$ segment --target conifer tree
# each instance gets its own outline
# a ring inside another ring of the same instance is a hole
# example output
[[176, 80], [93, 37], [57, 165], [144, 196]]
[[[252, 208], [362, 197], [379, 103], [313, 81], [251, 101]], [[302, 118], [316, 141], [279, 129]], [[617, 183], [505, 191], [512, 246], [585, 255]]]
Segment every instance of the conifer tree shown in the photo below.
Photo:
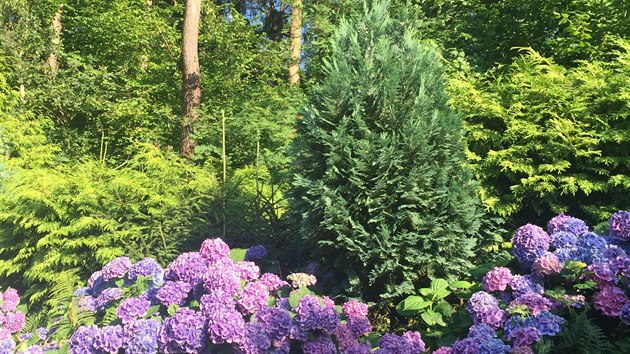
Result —
[[327, 78], [315, 89], [303, 111], [294, 146], [294, 177], [292, 200], [299, 226], [300, 236], [315, 248], [324, 261], [346, 277], [353, 289], [367, 299], [390, 298], [411, 292], [429, 276], [454, 276], [468, 270], [478, 238], [483, 214], [480, 210], [475, 184], [466, 166], [461, 117], [448, 108], [440, 55], [431, 44], [418, 40], [414, 33], [388, 16], [388, 3], [377, 3], [367, 7], [358, 20], [342, 23], [333, 44], [332, 54], [325, 67]]

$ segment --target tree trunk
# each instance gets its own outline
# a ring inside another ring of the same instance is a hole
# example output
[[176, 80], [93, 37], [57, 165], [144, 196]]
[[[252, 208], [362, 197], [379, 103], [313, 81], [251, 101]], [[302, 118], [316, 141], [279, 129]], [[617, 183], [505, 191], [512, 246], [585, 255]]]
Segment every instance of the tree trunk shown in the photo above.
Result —
[[61, 42], [61, 33], [62, 29], [61, 16], [61, 12], [63, 8], [63, 4], [59, 4], [58, 8], [53, 17], [51, 21], [52, 38], [51, 39], [51, 51], [49, 56], [47, 62], [52, 74], [55, 75], [58, 69], [57, 53], [59, 49]]
[[191, 135], [199, 118], [197, 110], [200, 106], [201, 99], [200, 72], [198, 56], [198, 32], [200, 16], [201, 0], [186, 0], [183, 26], [182, 41], [183, 84], [183, 117], [182, 124], [181, 149], [182, 155], [189, 157], [193, 155], [196, 143], [192, 140]]
[[299, 85], [300, 78], [299, 73], [299, 68], [301, 55], [302, 27], [302, 0], [293, 0], [291, 4], [291, 27], [290, 31], [291, 45], [291, 62], [289, 68], [289, 85]]

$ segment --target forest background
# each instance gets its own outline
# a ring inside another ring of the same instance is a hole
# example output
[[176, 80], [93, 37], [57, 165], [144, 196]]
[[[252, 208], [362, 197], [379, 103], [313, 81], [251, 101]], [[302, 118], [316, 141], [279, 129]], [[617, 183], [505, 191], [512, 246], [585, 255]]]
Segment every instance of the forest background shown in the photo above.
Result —
[[[0, 287], [15, 286], [42, 320], [76, 284], [84, 282], [93, 270], [122, 254], [137, 260], [150, 256], [165, 264], [182, 252], [197, 249], [206, 237], [220, 236], [233, 247], [263, 243], [274, 257], [270, 266], [284, 274], [304, 266], [305, 260], [321, 260], [306, 247], [295, 219], [299, 214], [288, 200], [300, 155], [290, 148], [307, 101], [325, 80], [335, 32], [343, 20], [357, 17], [364, 5], [361, 1], [198, 1], [198, 38], [187, 36], [195, 1], [107, 0], [46, 1], [10, 0], [1, 3], [2, 29], [0, 36], [0, 220]], [[505, 247], [503, 237], [527, 222], [541, 224], [561, 211], [601, 226], [614, 211], [630, 208], [630, 4], [627, 0], [477, 1], [393, 1], [389, 11], [397, 26], [413, 29], [420, 39], [431, 42], [441, 53], [438, 59], [445, 67], [449, 107], [463, 117], [467, 164], [479, 186], [477, 192], [493, 242], [475, 252], [490, 254]], [[186, 62], [186, 51], [197, 47], [198, 63]], [[351, 279], [340, 288], [351, 289]]]

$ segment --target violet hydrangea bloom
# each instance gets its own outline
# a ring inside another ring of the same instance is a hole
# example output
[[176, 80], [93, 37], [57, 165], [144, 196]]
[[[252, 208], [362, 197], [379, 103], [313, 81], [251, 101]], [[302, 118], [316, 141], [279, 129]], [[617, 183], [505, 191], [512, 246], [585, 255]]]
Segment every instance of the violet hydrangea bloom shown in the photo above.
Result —
[[271, 291], [269, 292], [274, 292], [285, 286], [286, 286], [290, 285], [288, 283], [284, 281], [275, 274], [271, 273], [265, 273], [260, 277], [259, 281], [267, 286], [267, 288]]
[[368, 343], [356, 343], [343, 351], [343, 354], [370, 354], [372, 353], [370, 344]]
[[13, 353], [14, 349], [15, 349], [16, 345], [15, 341], [11, 338], [0, 339], [0, 353]]
[[371, 324], [367, 317], [363, 316], [350, 316], [347, 320], [347, 325], [352, 334], [357, 337], [360, 337], [370, 332], [372, 328]]
[[515, 297], [517, 297], [528, 292], [534, 292], [540, 294], [544, 292], [542, 285], [537, 282], [535, 278], [530, 275], [515, 275], [510, 283], [510, 287], [513, 292]]
[[627, 325], [630, 325], [630, 302], [628, 303], [626, 303], [622, 308], [619, 315], [620, 320]]
[[344, 314], [348, 317], [353, 316], [364, 316], [364, 317], [368, 315], [368, 308], [367, 304], [358, 301], [350, 300], [351, 301], [347, 301], [342, 307], [342, 310]]
[[543, 311], [534, 317], [527, 317], [523, 322], [524, 327], [533, 327], [537, 329], [540, 335], [554, 336], [561, 331], [560, 325], [561, 325], [567, 322], [564, 319], [547, 311]]
[[616, 284], [618, 280], [616, 275], [614, 271], [610, 268], [609, 264], [605, 263], [594, 263], [587, 266], [588, 273], [584, 274], [584, 278], [594, 281], [597, 285], [597, 287], [601, 288]]
[[115, 279], [123, 278], [131, 266], [132, 265], [130, 259], [127, 257], [117, 257], [104, 266], [101, 271], [102, 276], [104, 281], [108, 282]]
[[614, 239], [620, 241], [630, 241], [630, 212], [626, 211], [618, 211], [611, 216], [609, 220], [609, 235]]
[[135, 281], [138, 276], [142, 276], [147, 277], [151, 276], [153, 281], [154, 285], [159, 286], [163, 284], [164, 271], [160, 264], [152, 258], [146, 257], [130, 267], [127, 275], [129, 280]]
[[102, 351], [106, 353], [117, 353], [123, 344], [123, 336], [124, 338], [123, 329], [119, 326], [105, 326], [96, 333], [94, 340], [93, 347], [98, 350]]
[[450, 354], [452, 353], [452, 349], [451, 347], [447, 347], [444, 346], [440, 347], [434, 351], [433, 350], [433, 354]]
[[160, 325], [155, 319], [141, 319], [129, 323], [124, 326], [124, 331], [126, 340], [123, 346], [125, 354], [156, 354], [158, 345], [157, 341], [157, 337]]
[[578, 238], [575, 234], [567, 231], [559, 231], [554, 233], [550, 234], [551, 240], [551, 246], [553, 249], [566, 248], [571, 248], [576, 247]]
[[209, 266], [204, 278], [204, 290], [209, 293], [217, 289], [221, 289], [232, 296], [237, 295], [241, 286], [241, 280], [234, 264], [230, 259], [226, 259], [217, 261]]
[[499, 328], [503, 322], [505, 317], [504, 311], [499, 308], [497, 299], [485, 292], [480, 291], [473, 294], [469, 300], [467, 308], [475, 324], [479, 324], [483, 323], [489, 325], [494, 328]]
[[6, 312], [13, 311], [15, 310], [20, 301], [20, 298], [18, 293], [17, 290], [10, 287], [6, 289], [2, 295], [2, 298], [3, 302], [1, 307], [2, 311]]
[[235, 310], [236, 302], [232, 296], [226, 292], [221, 289], [216, 289], [209, 293], [202, 296], [200, 300], [200, 309], [202, 313], [206, 316], [212, 317], [216, 311], [231, 311]]
[[297, 326], [297, 332], [292, 334], [297, 337], [296, 339], [305, 340], [304, 336], [306, 336], [309, 330], [314, 330], [325, 331], [329, 333], [333, 332], [340, 322], [339, 314], [332, 308], [321, 306], [318, 298], [311, 295], [306, 295], [299, 301], [298, 305], [295, 309], [296, 316], [293, 318]]
[[230, 249], [228, 245], [222, 240], [218, 238], [212, 239], [206, 239], [202, 244], [199, 253], [201, 256], [210, 262], [214, 262], [219, 260], [224, 259], [229, 257]]
[[620, 314], [623, 307], [630, 301], [623, 290], [615, 286], [606, 286], [593, 296], [594, 307], [599, 310], [605, 315], [611, 317], [618, 317]]
[[96, 297], [104, 290], [105, 286], [105, 282], [103, 279], [102, 273], [99, 269], [99, 271], [94, 272], [90, 277], [87, 284], [90, 289], [90, 294], [95, 297]]
[[198, 312], [185, 307], [178, 309], [174, 316], [166, 318], [159, 330], [158, 335], [158, 342], [164, 353], [198, 353], [203, 351], [205, 345], [206, 337], [205, 317]]
[[98, 309], [102, 309], [107, 306], [110, 302], [118, 300], [123, 297], [123, 291], [119, 288], [108, 288], [103, 290], [96, 300], [96, 305]]
[[552, 304], [548, 299], [544, 297], [540, 294], [530, 291], [523, 294], [519, 296], [514, 300], [510, 303], [510, 307], [521, 305], [525, 305], [534, 316], [538, 315], [541, 311], [549, 311]]
[[240, 308], [244, 314], [252, 314], [259, 310], [260, 310], [268, 306], [269, 291], [265, 285], [259, 282], [251, 282], [247, 283], [241, 292], [238, 302]]
[[411, 352], [416, 353], [425, 352], [426, 348], [425, 344], [421, 337], [421, 333], [414, 331], [406, 331], [402, 336], [407, 342], [409, 347], [408, 347]]
[[553, 253], [549, 252], [544, 252], [541, 256], [536, 259], [533, 264], [532, 269], [537, 275], [542, 276], [546, 276], [554, 274], [560, 273], [563, 267], [557, 256]]
[[289, 335], [291, 326], [291, 318], [288, 312], [283, 309], [276, 307], [272, 308], [265, 308], [255, 314], [255, 320], [262, 324], [265, 332], [273, 342], [281, 342]]
[[521, 327], [523, 328], [518, 328], [510, 332], [509, 338], [513, 343], [515, 347], [525, 346], [529, 346], [535, 342], [540, 341], [540, 334], [536, 328], [532, 327]]
[[239, 341], [238, 346], [235, 351], [238, 354], [266, 354], [271, 346], [272, 344], [271, 340], [264, 331], [264, 327], [261, 323], [255, 322], [247, 322], [243, 335]]
[[124, 300], [119, 306], [117, 310], [117, 316], [121, 319], [123, 324], [127, 324], [140, 317], [145, 316], [151, 304], [149, 300], [139, 297], [132, 297]]
[[254, 280], [258, 278], [260, 274], [260, 269], [255, 263], [247, 261], [242, 261], [235, 265], [237, 271], [239, 275], [239, 278], [246, 281], [250, 281]]
[[479, 354], [507, 354], [511, 352], [511, 347], [503, 342], [503, 341], [497, 338], [493, 338], [482, 342], [480, 342], [479, 348]]
[[308, 340], [304, 342], [303, 346], [302, 346], [304, 354], [332, 354], [336, 353], [336, 348], [330, 336], [325, 334], [321, 334], [313, 341]]
[[552, 234], [562, 230], [561, 229], [560, 226], [570, 219], [571, 219], [571, 217], [562, 213], [560, 213], [560, 214], [554, 217], [550, 220], [549, 221], [547, 225], [547, 230], [549, 234]]
[[99, 331], [98, 327], [91, 325], [89, 326], [82, 326], [77, 329], [73, 334], [70, 339], [70, 354], [95, 354], [99, 352], [92, 346]]
[[266, 248], [262, 244], [258, 244], [247, 249], [246, 255], [245, 256], [245, 260], [248, 261], [252, 261], [259, 260], [265, 258], [268, 254], [268, 252]]
[[245, 322], [241, 314], [234, 309], [230, 310], [226, 310], [222, 311], [218, 311], [208, 319], [208, 335], [213, 344], [232, 343], [237, 343], [240, 339], [245, 329]]
[[162, 304], [167, 306], [172, 305], [183, 305], [191, 289], [191, 285], [189, 283], [182, 281], [167, 281], [162, 287], [158, 288], [156, 295], [156, 299]]
[[483, 286], [484, 290], [488, 292], [497, 291], [504, 291], [512, 279], [512, 275], [510, 269], [503, 267], [495, 267], [486, 274], [483, 279]]
[[543, 253], [549, 249], [551, 239], [547, 233], [541, 228], [530, 223], [519, 228], [512, 237], [513, 253], [518, 260], [523, 264], [527, 265], [531, 265], [535, 259], [542, 255]]
[[490, 339], [498, 337], [494, 328], [486, 324], [478, 324], [470, 326], [468, 337], [470, 338], [474, 338], [480, 341], [490, 340]]
[[165, 271], [164, 276], [166, 280], [182, 281], [187, 282], [193, 287], [195, 287], [202, 282], [208, 269], [206, 261], [199, 252], [188, 252], [180, 255], [169, 265]]
[[451, 354], [475, 354], [479, 353], [479, 342], [472, 338], [467, 338], [455, 341], [452, 346]]

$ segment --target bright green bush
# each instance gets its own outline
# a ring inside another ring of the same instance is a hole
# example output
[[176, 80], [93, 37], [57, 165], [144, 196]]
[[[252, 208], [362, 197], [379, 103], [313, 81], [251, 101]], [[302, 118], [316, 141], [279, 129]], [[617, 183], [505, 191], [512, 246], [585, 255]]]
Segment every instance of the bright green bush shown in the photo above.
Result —
[[295, 145], [293, 207], [298, 219], [300, 237], [326, 260], [323, 264], [333, 266], [349, 279], [351, 290], [358, 290], [367, 299], [389, 298], [414, 292], [414, 286], [432, 276], [461, 274], [469, 268], [479, 236], [482, 214], [478, 206], [477, 190], [465, 165], [465, 148], [463, 143], [461, 117], [448, 109], [440, 55], [431, 45], [418, 41], [411, 32], [389, 17], [386, 5], [376, 4], [357, 21], [344, 23], [337, 34], [326, 70], [327, 78], [314, 92], [304, 110]]
[[630, 47], [630, 43], [621, 41], [619, 45], [623, 48], [611, 62], [583, 62], [575, 68], [565, 68], [531, 50], [524, 51], [523, 55], [503, 72], [498, 71], [481, 77], [466, 76], [452, 81], [452, 102], [455, 108], [464, 112], [468, 136], [469, 157], [477, 179], [483, 183], [483, 202], [494, 212], [510, 217], [513, 226], [529, 222], [541, 222], [560, 212], [569, 212], [594, 224], [605, 221], [611, 213], [627, 207], [630, 203]]
[[88, 270], [106, 263], [114, 257], [124, 255], [137, 260], [149, 255], [163, 262], [173, 258], [180, 249], [194, 246], [184, 244], [205, 231], [199, 227], [205, 223], [202, 217], [205, 207], [210, 204], [217, 182], [212, 174], [191, 165], [174, 155], [163, 153], [151, 145], [138, 145], [131, 149], [131, 158], [119, 166], [109, 167], [99, 160], [89, 160], [46, 168], [13, 168], [0, 183], [0, 275], [2, 286], [11, 285], [19, 289], [32, 303], [40, 305], [57, 283], [65, 281], [59, 274], [65, 271], [76, 271], [81, 279], [89, 276]]

